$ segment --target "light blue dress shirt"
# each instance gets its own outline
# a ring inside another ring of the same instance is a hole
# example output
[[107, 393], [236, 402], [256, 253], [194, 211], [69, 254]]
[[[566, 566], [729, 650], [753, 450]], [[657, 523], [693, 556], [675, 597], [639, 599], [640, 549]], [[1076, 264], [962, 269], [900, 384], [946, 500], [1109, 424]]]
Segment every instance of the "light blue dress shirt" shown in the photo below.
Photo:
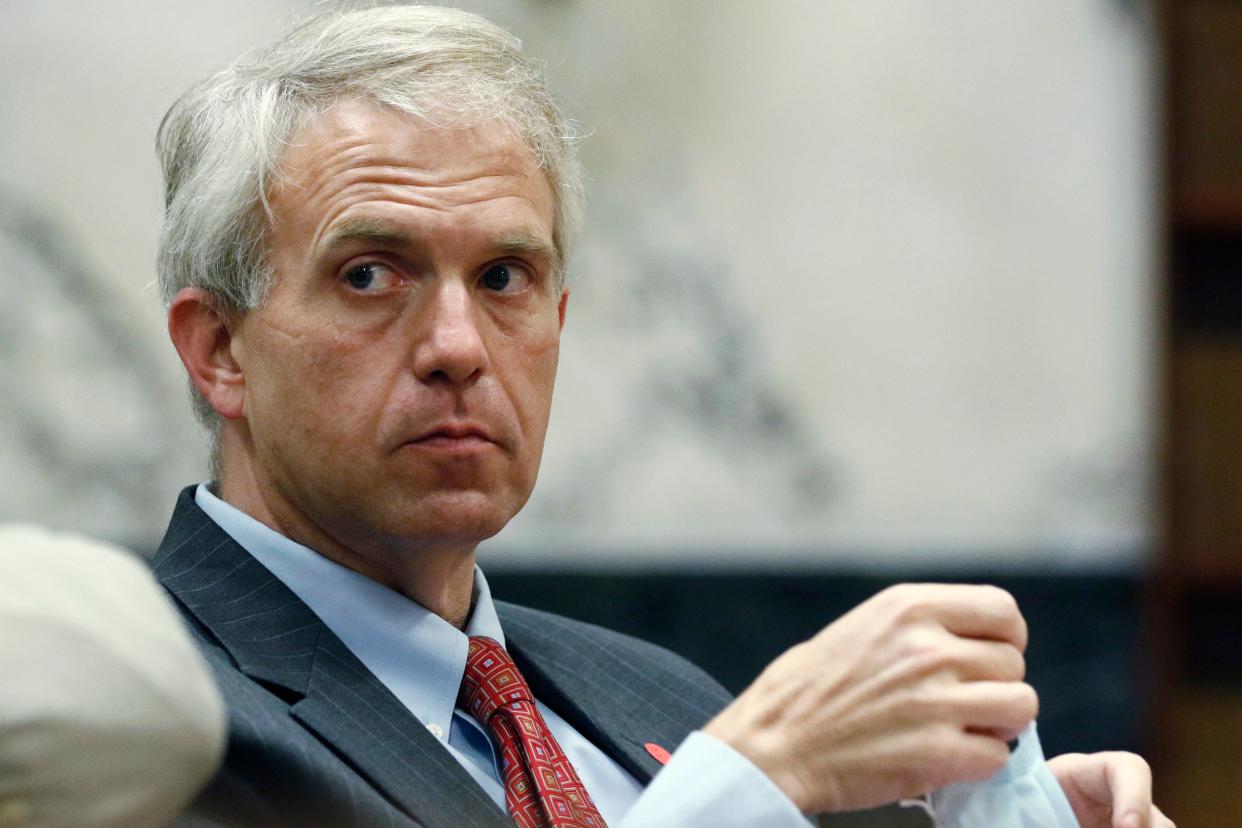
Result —
[[[505, 806], [497, 754], [488, 735], [472, 717], [455, 706], [465, 667], [469, 635], [485, 635], [504, 645], [504, 637], [485, 577], [475, 567], [473, 612], [464, 633], [406, 597], [295, 542], [214, 496], [206, 483], [196, 488], [195, 503], [239, 544], [291, 589], [430, 732], [503, 810]], [[536, 700], [541, 715], [576, 770], [606, 822], [615, 828], [679, 828], [708, 825], [718, 828], [806, 828], [807, 820], [781, 790], [751, 762], [729, 746], [702, 732], [693, 732], [646, 788], [556, 713]], [[1023, 736], [1007, 767], [989, 781], [952, 786], [920, 802], [940, 828], [1079, 828], [1060, 789], [1046, 767], [1033, 726]]]
[[[486, 635], [504, 645], [504, 637], [485, 577], [476, 567], [473, 611], [464, 633], [408, 598], [293, 541], [219, 499], [203, 484], [196, 489], [196, 504], [247, 551], [290, 588], [439, 741], [504, 811], [504, 791], [492, 742], [476, 721], [455, 707], [471, 635]], [[793, 804], [756, 766], [729, 746], [701, 732], [692, 733], [646, 789], [556, 713], [537, 700], [537, 707], [607, 823], [616, 828], [668, 828], [703, 825], [743, 828], [758, 826], [806, 828], [806, 820]]]

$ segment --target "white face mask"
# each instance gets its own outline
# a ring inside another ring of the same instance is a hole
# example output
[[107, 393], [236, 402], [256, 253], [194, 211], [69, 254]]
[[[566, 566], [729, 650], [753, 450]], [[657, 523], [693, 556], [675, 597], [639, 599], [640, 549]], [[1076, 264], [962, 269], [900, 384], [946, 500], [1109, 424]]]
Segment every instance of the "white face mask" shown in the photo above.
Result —
[[1018, 745], [1001, 771], [985, 781], [960, 783], [933, 792], [924, 799], [902, 801], [901, 805], [920, 808], [930, 815], [935, 828], [1080, 828], [1062, 789], [1046, 766], [1034, 722], [1020, 735]]

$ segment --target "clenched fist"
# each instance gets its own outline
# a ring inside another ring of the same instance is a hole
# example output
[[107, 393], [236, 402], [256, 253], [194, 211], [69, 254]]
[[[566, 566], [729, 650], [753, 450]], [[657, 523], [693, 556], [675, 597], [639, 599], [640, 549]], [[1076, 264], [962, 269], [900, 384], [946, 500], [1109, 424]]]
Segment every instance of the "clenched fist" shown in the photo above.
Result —
[[703, 729], [753, 761], [806, 813], [866, 808], [936, 789], [955, 782], [985, 779], [1002, 768], [1008, 757], [1007, 743], [1035, 718], [1039, 702], [1033, 688], [1024, 683], [1027, 627], [1012, 596], [990, 586], [922, 584], [894, 586], [880, 593], [771, 663], [750, 687]]

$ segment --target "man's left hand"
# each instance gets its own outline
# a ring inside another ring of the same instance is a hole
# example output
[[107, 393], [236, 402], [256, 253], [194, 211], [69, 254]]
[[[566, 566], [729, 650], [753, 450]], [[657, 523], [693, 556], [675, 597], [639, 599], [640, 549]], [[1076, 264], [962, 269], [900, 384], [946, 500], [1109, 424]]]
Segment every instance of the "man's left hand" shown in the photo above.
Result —
[[1082, 828], [1175, 828], [1174, 824], [1152, 802], [1152, 772], [1145, 760], [1134, 754], [1122, 752], [1104, 752], [1092, 754], [1063, 754], [1047, 761], [1047, 765], [1062, 788]]

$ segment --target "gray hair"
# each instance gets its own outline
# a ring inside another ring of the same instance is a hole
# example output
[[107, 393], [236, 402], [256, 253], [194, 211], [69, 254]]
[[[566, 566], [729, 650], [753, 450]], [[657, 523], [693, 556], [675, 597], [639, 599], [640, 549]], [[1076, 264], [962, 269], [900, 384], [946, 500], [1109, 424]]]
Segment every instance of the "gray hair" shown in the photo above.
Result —
[[[272, 218], [266, 197], [289, 141], [305, 122], [345, 98], [364, 98], [441, 126], [464, 126], [497, 120], [525, 143], [550, 181], [555, 201], [553, 240], [559, 255], [559, 279], [578, 228], [584, 200], [583, 176], [576, 152], [577, 135], [553, 99], [545, 83], [541, 65], [523, 55], [519, 39], [478, 15], [436, 6], [393, 6], [326, 12], [304, 21], [266, 48], [247, 55], [191, 88], [169, 109], [160, 126], [156, 142], [165, 181], [165, 217], [158, 252], [159, 283], [166, 305], [185, 286], [207, 290], [222, 313], [243, 313], [261, 306], [274, 277], [265, 257], [265, 235]], [[215, 434], [219, 420], [208, 402], [192, 391], [196, 416]]]

